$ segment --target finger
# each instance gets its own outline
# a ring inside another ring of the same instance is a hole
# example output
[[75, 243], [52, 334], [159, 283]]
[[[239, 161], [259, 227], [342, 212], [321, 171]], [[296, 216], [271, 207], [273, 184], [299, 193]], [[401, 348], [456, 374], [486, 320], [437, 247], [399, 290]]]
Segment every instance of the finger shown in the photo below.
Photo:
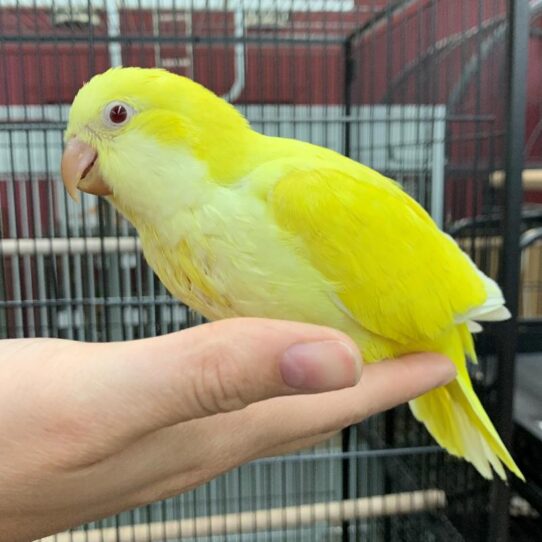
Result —
[[[234, 466], [259, 457], [288, 452], [315, 444], [348, 426], [362, 421], [370, 415], [401, 403], [449, 381], [455, 374], [453, 364], [442, 356], [434, 354], [406, 356], [397, 360], [387, 361], [365, 367], [361, 381], [353, 388], [312, 395], [298, 395], [286, 397], [277, 397], [253, 404], [245, 409], [184, 423], [148, 434], [133, 443], [114, 458], [114, 471], [119, 472], [125, 464], [138, 472], [143, 471], [146, 464], [153, 463], [152, 478], [160, 482], [174, 480], [172, 487], [178, 488], [185, 482], [183, 464], [197, 465], [200, 457], [205, 457], [214, 468], [221, 472]], [[186, 442], [198, 442], [197, 447], [187, 447]]]
[[139, 396], [142, 413], [146, 415], [148, 407], [158, 414], [158, 425], [167, 425], [217, 413], [240, 409], [253, 402], [280, 395], [327, 391], [354, 385], [359, 379], [361, 362], [357, 348], [349, 338], [332, 329], [290, 322], [253, 319], [232, 319], [209, 324], [167, 336], [126, 344], [117, 372], [123, 366], [123, 372], [116, 391]]
[[433, 389], [444, 385], [452, 381], [456, 376], [456, 368], [449, 359], [439, 354], [412, 354], [400, 358], [373, 365], [369, 375], [364, 382], [360, 382], [361, 393], [364, 397], [364, 403], [366, 408], [365, 417], [384, 411], [411, 400]]
[[201, 326], [163, 337], [123, 343], [94, 345], [92, 359], [76, 364], [64, 373], [62, 381], [58, 385], [63, 390], [62, 403], [71, 407], [63, 413], [80, 425], [89, 440], [94, 429], [98, 433], [105, 454], [112, 450], [104, 441], [110, 435], [115, 447], [124, 446], [126, 441], [167, 426], [204, 416], [240, 409], [253, 402], [281, 395], [318, 392], [353, 386], [360, 377], [361, 361], [357, 348], [348, 337], [332, 329], [299, 323], [258, 319], [231, 319]]
[[[282, 397], [249, 407], [255, 417], [255, 411], [265, 409], [267, 403], [273, 403], [273, 408], [268, 408], [272, 415], [266, 416], [265, 411], [259, 413], [259, 421], [264, 427], [268, 439], [277, 442], [287, 442], [302, 438], [309, 438], [326, 433], [339, 431], [346, 427], [360, 422], [372, 415], [406, 402], [432, 389], [450, 382], [455, 376], [455, 367], [448, 359], [438, 354], [414, 354], [399, 358], [365, 366], [361, 380], [355, 387], [311, 396], [289, 397]], [[262, 439], [262, 434], [255, 434], [255, 440]]]

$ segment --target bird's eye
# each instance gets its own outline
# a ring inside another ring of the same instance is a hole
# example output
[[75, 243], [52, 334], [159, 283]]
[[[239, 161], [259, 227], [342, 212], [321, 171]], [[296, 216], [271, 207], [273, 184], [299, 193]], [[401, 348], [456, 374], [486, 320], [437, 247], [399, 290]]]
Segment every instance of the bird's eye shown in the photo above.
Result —
[[111, 127], [117, 127], [121, 126], [125, 124], [129, 121], [133, 114], [133, 109], [128, 105], [124, 103], [120, 102], [112, 102], [105, 107], [104, 114], [104, 119], [106, 123]]
[[109, 117], [112, 122], [116, 124], [121, 124], [127, 119], [128, 113], [125, 107], [119, 104], [111, 108], [109, 113]]

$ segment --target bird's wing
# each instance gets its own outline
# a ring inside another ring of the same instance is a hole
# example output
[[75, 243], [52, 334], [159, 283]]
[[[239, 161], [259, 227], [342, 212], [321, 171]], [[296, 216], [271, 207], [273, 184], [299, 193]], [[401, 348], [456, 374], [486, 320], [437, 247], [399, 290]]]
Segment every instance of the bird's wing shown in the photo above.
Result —
[[349, 173], [332, 169], [307, 169], [302, 166], [284, 174], [268, 194], [268, 204], [280, 228], [303, 241], [302, 245], [306, 256], [318, 270], [337, 285], [337, 304], [372, 333], [403, 343], [435, 338], [456, 322], [465, 321], [474, 309], [484, 305], [488, 297], [486, 279], [452, 239], [440, 232], [428, 214], [396, 184], [371, 170], [369, 178], [361, 180]]

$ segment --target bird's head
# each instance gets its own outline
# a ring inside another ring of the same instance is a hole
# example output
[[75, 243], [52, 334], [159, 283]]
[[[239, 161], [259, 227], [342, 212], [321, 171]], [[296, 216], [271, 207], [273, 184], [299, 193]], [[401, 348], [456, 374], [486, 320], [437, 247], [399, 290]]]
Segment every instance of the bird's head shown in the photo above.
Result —
[[188, 79], [160, 69], [114, 68], [94, 77], [80, 89], [72, 104], [65, 136], [65, 147], [61, 167], [63, 180], [69, 194], [76, 200], [79, 191], [109, 197], [120, 208], [122, 203], [133, 209], [173, 198], [190, 188], [184, 183], [195, 178], [213, 177], [213, 169], [225, 176], [230, 174], [242, 147], [236, 139], [249, 132], [246, 120], [230, 105], [202, 86]]

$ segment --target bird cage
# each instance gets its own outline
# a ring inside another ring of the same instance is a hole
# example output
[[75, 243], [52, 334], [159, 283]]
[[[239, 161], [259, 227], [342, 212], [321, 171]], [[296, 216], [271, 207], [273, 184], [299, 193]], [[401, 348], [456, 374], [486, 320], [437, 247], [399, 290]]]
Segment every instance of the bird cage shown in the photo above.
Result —
[[[0, 5], [0, 337], [56, 337], [84, 341], [128, 340], [167, 333], [201, 323], [201, 317], [171, 297], [144, 261], [135, 230], [100, 199], [85, 193], [79, 206], [68, 198], [58, 175], [68, 108], [78, 88], [94, 74], [119, 65], [158, 66], [195, 79], [236, 105], [258, 132], [300, 139], [326, 146], [372, 167], [401, 183], [486, 271], [500, 280], [511, 295], [517, 285], [519, 264], [502, 257], [519, 258], [510, 221], [520, 209], [509, 195], [521, 187], [510, 184], [522, 161], [507, 137], [507, 112], [521, 112], [521, 87], [510, 86], [522, 2], [499, 0], [54, 0], [3, 0]], [[194, 542], [293, 541], [308, 542], [493, 540], [507, 530], [507, 494], [500, 485], [487, 483], [469, 465], [444, 453], [403, 406], [349, 429], [321, 446], [292, 455], [254, 461], [190, 492], [48, 538], [47, 542], [180, 540]], [[476, 387], [499, 429], [509, 436], [512, 384], [507, 382], [514, 355], [505, 343], [515, 344], [513, 325], [490, 326], [480, 343], [482, 359], [472, 372]], [[540, 300], [522, 297], [522, 308], [540, 315]], [[529, 282], [540, 277], [532, 265], [522, 272]], [[540, 241], [533, 242], [529, 259], [540, 253]], [[491, 180], [498, 171], [505, 172], [500, 186]], [[531, 2], [534, 14], [541, 2]]]

